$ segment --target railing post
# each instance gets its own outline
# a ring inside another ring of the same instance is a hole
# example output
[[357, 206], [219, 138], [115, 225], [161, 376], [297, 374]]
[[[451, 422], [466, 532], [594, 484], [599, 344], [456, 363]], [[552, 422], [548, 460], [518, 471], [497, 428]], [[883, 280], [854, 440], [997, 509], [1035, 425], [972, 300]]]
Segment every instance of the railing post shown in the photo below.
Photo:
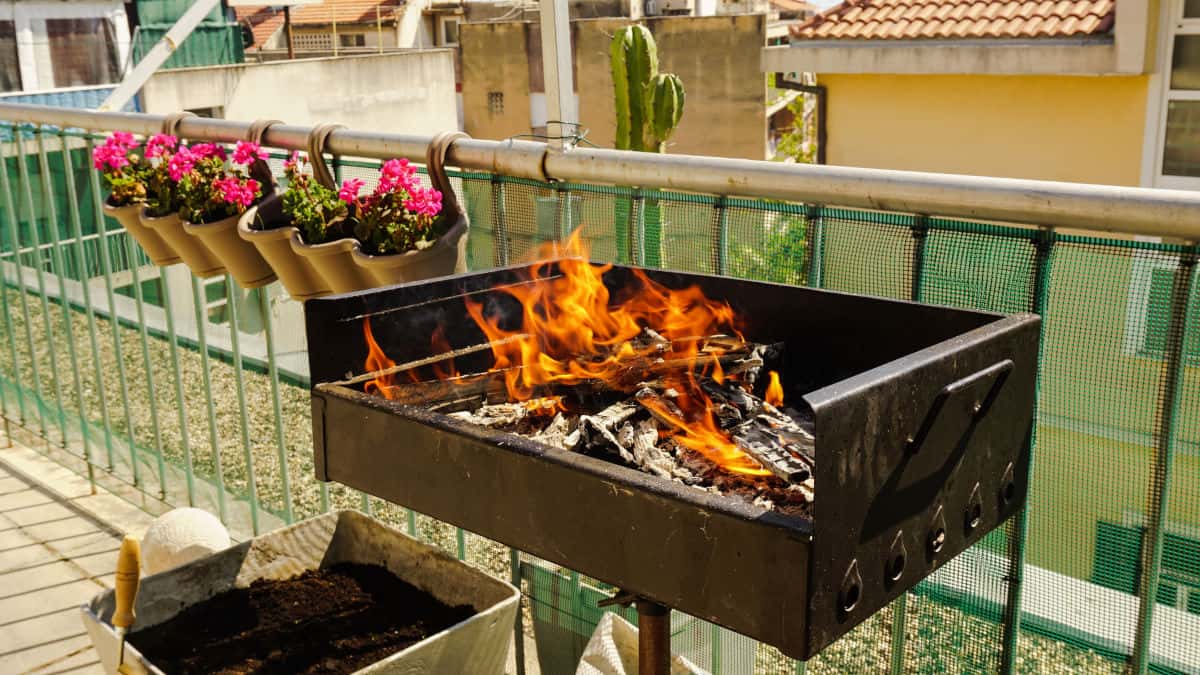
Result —
[[[1009, 556], [1008, 584], [1004, 614], [1000, 672], [1005, 675], [1015, 672], [1019, 642], [1027, 528], [1027, 507], [1018, 511], [1013, 517], [1008, 548]], [[1057, 234], [1052, 228], [1042, 227], [1032, 241], [1034, 248], [1034, 261], [1030, 310], [1041, 316], [1045, 316], [1048, 299], [1052, 256]], [[1037, 395], [1035, 391], [1034, 414], [1027, 437], [1030, 455], [1030, 463], [1025, 477], [1027, 487], [1031, 476], [1036, 433]], [[1039, 340], [1039, 381], [1040, 377], [1040, 366], [1044, 352], [1044, 338]], [[1040, 328], [1040, 338], [1045, 337], [1046, 325], [1044, 319]]]
[[240, 348], [240, 330], [237, 305], [240, 294], [232, 276], [228, 272], [225, 276], [226, 294], [226, 301], [229, 312], [230, 342], [235, 382], [235, 390], [240, 418], [240, 432], [246, 466], [247, 484], [247, 498], [249, 502], [252, 532], [257, 536], [260, 531], [258, 498], [253, 450], [250, 438], [248, 412], [246, 402], [242, 355]]
[[494, 172], [491, 176], [490, 185], [492, 204], [494, 259], [495, 266], [504, 267], [509, 264], [511, 249], [511, 242], [508, 230], [505, 202], [505, 192], [502, 177]]
[[1183, 347], [1193, 275], [1197, 259], [1197, 248], [1190, 242], [1188, 248], [1181, 253], [1171, 295], [1171, 314], [1166, 337], [1166, 361], [1161, 387], [1161, 405], [1155, 437], [1157, 446], [1153, 465], [1149, 499], [1139, 567], [1139, 606], [1131, 668], [1136, 675], [1142, 675], [1148, 671], [1151, 660], [1151, 640], [1154, 614], [1159, 584], [1166, 519], [1166, 510], [1174, 461], [1174, 440], [1177, 424], [1176, 420], [1183, 379]]
[[727, 198], [723, 194], [716, 198], [713, 207], [712, 230], [709, 235], [713, 243], [712, 261], [713, 265], [713, 274], [723, 276], [728, 273], [727, 265], [728, 257], [728, 225]]
[[180, 428], [182, 451], [184, 456], [186, 489], [189, 506], [196, 507], [194, 472], [194, 463], [190, 446], [190, 439], [186, 414], [187, 406], [180, 369], [177, 336], [169, 279], [165, 278], [165, 268], [162, 286], [164, 311], [168, 335], [168, 344], [171, 357], [174, 385]]
[[629, 211], [629, 249], [628, 256], [632, 265], [642, 265], [645, 259], [645, 223], [644, 219], [645, 199], [640, 188], [634, 188]]
[[[0, 143], [0, 165], [3, 169], [0, 173], [0, 193], [6, 214], [6, 224], [12, 247], [12, 257], [13, 267], [16, 278], [18, 300], [21, 308], [24, 329], [28, 346], [33, 344], [29, 311], [25, 290], [23, 267], [20, 251], [21, 247], [18, 230], [16, 206], [8, 176], [7, 158], [3, 148], [4, 144]], [[20, 370], [15, 333], [8, 329], [8, 334], [13, 365], [14, 383], [17, 398], [19, 421], [21, 425], [26, 424], [27, 418], [25, 406], [25, 397], [19, 387]], [[31, 364], [34, 374], [35, 391], [40, 399], [40, 380], [37, 374], [38, 367], [36, 359], [31, 356]], [[10, 322], [7, 310], [7, 278], [3, 282], [5, 302], [5, 322]], [[14, 142], [20, 143], [20, 128], [13, 124]], [[38, 406], [39, 421], [41, 418], [41, 406]]]
[[[910, 226], [911, 233], [914, 243], [911, 262], [910, 279], [910, 300], [921, 301], [923, 275], [929, 229], [927, 215], [916, 213]], [[891, 604], [892, 611], [890, 643], [890, 675], [902, 675], [904, 671], [904, 654], [905, 650], [907, 605], [908, 593], [906, 592], [897, 597]]]
[[[514, 644], [516, 668], [517, 675], [525, 675], [525, 665], [523, 621], [523, 611], [519, 604], [514, 623]], [[517, 549], [509, 547], [510, 559], [510, 583], [520, 591], [522, 586], [522, 571], [520, 559], [520, 553]]]
[[267, 287], [263, 287], [258, 296], [264, 323], [264, 340], [266, 344], [268, 372], [270, 382], [275, 434], [281, 478], [281, 487], [283, 494], [283, 511], [285, 522], [291, 524], [294, 520], [288, 458], [283, 426], [279, 376], [274, 344], [274, 329]]
[[806, 208], [806, 232], [807, 244], [806, 248], [807, 285], [813, 288], [821, 288], [823, 283], [824, 249], [823, 206], [819, 204], [808, 204]]
[[226, 493], [214, 402], [211, 386], [210, 367], [206, 331], [208, 322], [203, 295], [199, 278], [189, 272], [195, 314], [198, 348], [201, 361], [202, 383], [205, 394], [210, 443], [213, 453], [215, 479], [218, 499], [218, 511], [221, 523], [229, 524], [226, 500]]
[[141, 348], [147, 388], [151, 426], [154, 438], [161, 495], [165, 500], [166, 494], [165, 467], [162, 438], [158, 412], [156, 389], [149, 349], [149, 338], [145, 316], [145, 305], [141, 279], [138, 271], [140, 263], [139, 256], [143, 254], [139, 246], [127, 236], [124, 240], [126, 258], [129, 262], [129, 267], [139, 328]]

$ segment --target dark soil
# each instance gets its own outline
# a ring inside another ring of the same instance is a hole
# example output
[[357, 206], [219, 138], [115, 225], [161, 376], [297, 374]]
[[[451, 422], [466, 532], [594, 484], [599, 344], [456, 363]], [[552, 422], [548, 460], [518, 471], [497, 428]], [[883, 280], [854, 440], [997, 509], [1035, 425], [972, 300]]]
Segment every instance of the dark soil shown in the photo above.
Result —
[[129, 642], [168, 675], [188, 673], [322, 673], [349, 673], [382, 659], [475, 614], [470, 606], [449, 607], [379, 566], [345, 563], [280, 581], [259, 581], [246, 588], [231, 590], [189, 608], [167, 622], [130, 634]]

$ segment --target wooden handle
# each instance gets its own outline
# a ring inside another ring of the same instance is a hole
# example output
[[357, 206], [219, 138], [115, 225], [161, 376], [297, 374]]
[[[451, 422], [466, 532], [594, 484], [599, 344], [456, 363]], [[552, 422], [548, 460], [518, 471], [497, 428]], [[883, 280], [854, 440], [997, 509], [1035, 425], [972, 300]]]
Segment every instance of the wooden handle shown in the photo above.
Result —
[[118, 557], [115, 578], [115, 591], [116, 605], [112, 619], [113, 628], [128, 629], [135, 622], [135, 614], [134, 607], [139, 585], [141, 556], [139, 540], [130, 535], [126, 535], [121, 545]]

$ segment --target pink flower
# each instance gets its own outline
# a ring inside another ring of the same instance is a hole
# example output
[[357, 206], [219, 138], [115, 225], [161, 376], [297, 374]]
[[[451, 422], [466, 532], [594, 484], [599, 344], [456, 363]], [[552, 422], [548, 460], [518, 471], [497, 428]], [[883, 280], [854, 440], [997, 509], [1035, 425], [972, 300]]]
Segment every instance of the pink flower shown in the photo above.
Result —
[[233, 162], [236, 164], [246, 166], [257, 160], [266, 160], [268, 157], [268, 152], [262, 149], [258, 143], [239, 141], [235, 147], [233, 155]]
[[146, 157], [151, 159], [161, 157], [170, 152], [174, 151], [178, 144], [178, 139], [174, 136], [159, 133], [153, 136], [146, 142]]
[[123, 146], [107, 143], [93, 149], [93, 164], [95, 168], [100, 170], [109, 169], [116, 171], [130, 164], [127, 158], [128, 149]]
[[306, 160], [299, 151], [293, 151], [289, 159], [284, 162], [284, 170], [295, 170]]
[[181, 145], [178, 150], [170, 159], [168, 163], [168, 173], [173, 180], [178, 182], [184, 175], [192, 171], [195, 163], [201, 159], [190, 147]]
[[134, 148], [138, 146], [132, 134], [127, 132], [116, 131], [109, 136], [106, 142], [109, 144], [120, 146], [129, 149]]
[[214, 180], [213, 185], [215, 191], [220, 194], [222, 199], [227, 203], [238, 205], [244, 208], [251, 206], [259, 194], [260, 184], [256, 180], [246, 179], [244, 183], [234, 176], [229, 176], [225, 178]]
[[352, 178], [344, 181], [342, 186], [338, 194], [338, 198], [350, 205], [354, 203], [365, 182], [360, 179]]
[[226, 159], [226, 152], [224, 148], [218, 145], [211, 143], [201, 143], [190, 147], [196, 161], [214, 156], [224, 160]]
[[399, 188], [410, 194], [419, 187], [416, 178], [416, 169], [410, 165], [407, 159], [391, 159], [382, 165], [378, 184], [374, 193], [376, 196], [392, 192]]
[[441, 212], [442, 206], [442, 194], [438, 191], [433, 189], [416, 188], [410, 192], [410, 198], [403, 203], [404, 208], [409, 211], [417, 214], [431, 217], [435, 217]]

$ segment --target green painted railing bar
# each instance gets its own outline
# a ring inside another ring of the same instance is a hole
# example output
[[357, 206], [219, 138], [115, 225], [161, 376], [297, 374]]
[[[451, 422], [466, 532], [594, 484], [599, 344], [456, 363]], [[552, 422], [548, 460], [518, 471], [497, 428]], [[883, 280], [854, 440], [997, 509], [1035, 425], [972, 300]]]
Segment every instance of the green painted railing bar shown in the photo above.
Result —
[[249, 503], [252, 531], [257, 536], [260, 532], [260, 527], [258, 507], [258, 497], [252, 445], [250, 437], [248, 412], [246, 403], [244, 375], [239, 335], [241, 331], [238, 316], [238, 293], [232, 275], [225, 274], [226, 301], [229, 314], [230, 337], [237, 402], [240, 416], [239, 424], [247, 475], [247, 499]]
[[1161, 573], [1168, 501], [1175, 458], [1175, 441], [1178, 424], [1178, 408], [1182, 393], [1185, 330], [1188, 323], [1188, 307], [1198, 252], [1194, 249], [1180, 255], [1171, 295], [1171, 311], [1166, 340], [1166, 362], [1163, 374], [1156, 453], [1153, 460], [1146, 520], [1146, 527], [1140, 563], [1139, 608], [1131, 666], [1131, 671], [1137, 675], [1144, 675], [1150, 667], [1150, 644]]
[[465, 531], [461, 528], [456, 528], [456, 535], [457, 555], [460, 560], [466, 560], [466, 542]]
[[[149, 340], [147, 324], [145, 317], [145, 306], [142, 282], [140, 278], [138, 257], [142, 251], [131, 238], [125, 236], [124, 240], [127, 259], [132, 262], [129, 266], [139, 327], [139, 335], [149, 401], [157, 401], [155, 381], [149, 347]], [[157, 467], [161, 496], [165, 498], [167, 491], [165, 473], [164, 450], [157, 405], [149, 405], [149, 410], [157, 460]]]
[[[44, 267], [40, 250], [41, 245], [35, 213], [32, 188], [22, 141], [14, 144], [16, 148], [16, 157], [20, 183], [26, 206], [26, 212], [30, 214], [31, 222], [30, 233], [34, 249], [33, 256], [33, 264], [41, 308], [44, 327], [46, 344], [51, 345], [55, 343], [50, 318], [49, 304], [45, 288]], [[56, 350], [49, 349], [51, 383], [62, 429], [62, 445], [66, 447], [66, 424], [65, 411], [62, 405], [62, 393], [58, 375], [58, 366]], [[43, 413], [42, 418], [42, 437], [49, 441], [49, 431], [45, 424], [45, 417]], [[31, 337], [29, 347], [31, 358], [36, 363], [36, 346]]]
[[165, 279], [162, 284], [163, 306], [168, 336], [168, 344], [171, 360], [177, 411], [179, 420], [182, 450], [184, 456], [186, 489], [189, 506], [196, 506], [194, 471], [194, 460], [192, 455], [186, 411], [187, 407], [180, 367], [178, 342], [169, 280]]
[[713, 226], [714, 230], [711, 234], [713, 245], [713, 266], [712, 273], [718, 275], [727, 275], [728, 264], [729, 234], [727, 200], [724, 196], [719, 196], [713, 207]]
[[497, 267], [508, 267], [511, 244], [506, 214], [504, 183], [500, 179], [500, 175], [492, 175], [490, 182], [490, 189], [492, 204], [492, 214], [493, 242], [494, 250], [493, 257]]
[[[92, 302], [90, 277], [85, 249], [83, 245], [82, 220], [68, 137], [59, 131], [60, 147], [64, 164], [64, 182], [67, 193], [72, 236], [77, 259], [77, 273], [80, 283], [85, 309], [89, 341], [95, 375], [98, 401], [101, 413], [101, 422], [107, 443], [112, 443], [109, 431], [111, 423], [98, 341], [94, 307]], [[83, 429], [85, 455], [88, 466], [89, 479], [94, 487], [93, 463], [88, 426], [86, 423]]]
[[822, 214], [823, 206], [814, 204], [806, 207], [806, 235], [808, 239], [806, 247], [807, 263], [807, 285], [814, 288], [822, 288], [824, 283], [823, 277], [824, 261], [824, 226]]
[[274, 341], [274, 323], [267, 291], [264, 287], [257, 295], [259, 302], [259, 310], [263, 318], [265, 340], [267, 353], [268, 375], [270, 382], [274, 429], [280, 469], [281, 490], [283, 497], [283, 515], [285, 522], [291, 524], [294, 520], [289, 463], [284, 433], [282, 408], [280, 394], [280, 385]]
[[[12, 245], [12, 259], [17, 285], [17, 293], [22, 315], [27, 347], [33, 344], [33, 339], [24, 280], [24, 266], [21, 260], [16, 208], [7, 171], [8, 162], [4, 149], [4, 144], [0, 144], [0, 162], [6, 169], [0, 172], [0, 184], [6, 216], [5, 222]], [[21, 373], [16, 345], [15, 331], [9, 329], [8, 333], [13, 367], [13, 382], [18, 391], [17, 398], [20, 423], [24, 426], [28, 420], [25, 404], [25, 397], [19, 392]], [[37, 360], [31, 356], [31, 363], [36, 397], [40, 399], [40, 383]], [[42, 406], [37, 406], [40, 427], [44, 437], [45, 431], [42, 416]], [[6, 321], [9, 321], [7, 298], [7, 282], [4, 286]]]
[[216, 418], [215, 405], [211, 385], [209, 355], [206, 336], [208, 321], [205, 309], [204, 295], [201, 289], [201, 281], [193, 274], [189, 274], [195, 315], [197, 340], [201, 362], [202, 383], [205, 395], [210, 446], [213, 453], [214, 475], [217, 491], [219, 518], [224, 523], [229, 523], [220, 444]]
[[[1025, 560], [1028, 531], [1028, 517], [1027, 508], [1023, 508], [1015, 514], [1012, 520], [1008, 547], [1009, 553], [1008, 585], [1003, 626], [1000, 672], [1005, 675], [1016, 672], [1021, 628], [1021, 613]], [[1051, 228], [1041, 228], [1031, 243], [1034, 247], [1034, 262], [1030, 310], [1040, 316], [1046, 317], [1053, 252], [1057, 237]], [[1030, 429], [1028, 441], [1030, 448], [1030, 466], [1026, 476], [1027, 483], [1032, 474], [1032, 465], [1035, 460], [1036, 438], [1036, 422]], [[1044, 363], [1046, 321], [1040, 326], [1039, 363]], [[1040, 367], [1034, 405], [1036, 414], [1042, 374]]]
[[[113, 268], [108, 244], [103, 237], [98, 247], [107, 303], [110, 313], [109, 325], [111, 329], [116, 361], [119, 389], [122, 401], [125, 421], [128, 428], [132, 428], [130, 412], [128, 384], [125, 371], [119, 322], [115, 320], [115, 295], [112, 274]], [[93, 210], [99, 231], [107, 237], [107, 220], [103, 212], [99, 175], [96, 170], [89, 171], [93, 197]], [[115, 442], [111, 428], [106, 428], [107, 469], [111, 472], [114, 468]], [[88, 157], [92, 156], [95, 144], [89, 136], [85, 142]], [[115, 236], [123, 236], [123, 232]], [[182, 398], [180, 408], [182, 413]]]
[[[58, 286], [59, 298], [58, 302], [61, 307], [73, 385], [75, 390], [81, 432], [86, 447], [88, 425], [72, 318], [73, 311], [66, 299], [66, 288], [64, 272], [65, 266], [59, 239], [59, 222], [45, 146], [45, 136], [40, 126], [35, 129], [34, 134], [37, 146], [39, 177], [46, 206], [46, 210], [51, 260]], [[68, 448], [68, 431], [66, 423], [67, 408], [60, 396], [60, 418], [63, 422], [62, 443], [64, 448]], [[84, 457], [89, 454], [85, 450]]]
[[415, 537], [417, 536], [416, 513], [411, 509], [407, 509], [407, 526], [409, 535]]

